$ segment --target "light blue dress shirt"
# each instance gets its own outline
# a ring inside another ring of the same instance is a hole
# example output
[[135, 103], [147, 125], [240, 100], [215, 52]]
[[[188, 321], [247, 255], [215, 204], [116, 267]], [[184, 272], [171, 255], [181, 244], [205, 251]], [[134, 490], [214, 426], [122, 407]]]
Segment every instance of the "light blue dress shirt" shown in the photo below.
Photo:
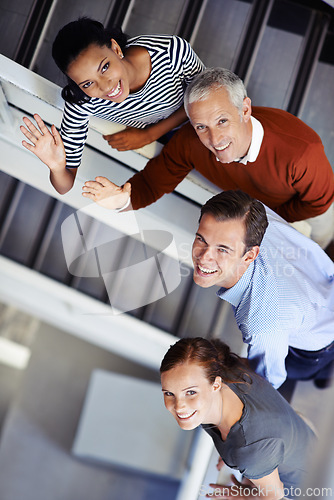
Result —
[[314, 242], [294, 229], [270, 209], [266, 208], [269, 224], [261, 245], [259, 255], [235, 285], [229, 289], [222, 288], [216, 293], [219, 297], [231, 303], [238, 326], [242, 333], [244, 342], [248, 344], [248, 357], [255, 371], [266, 378], [277, 389], [286, 379], [285, 360], [289, 346], [305, 350], [315, 351], [324, 348], [334, 341], [334, 264], [324, 251]]

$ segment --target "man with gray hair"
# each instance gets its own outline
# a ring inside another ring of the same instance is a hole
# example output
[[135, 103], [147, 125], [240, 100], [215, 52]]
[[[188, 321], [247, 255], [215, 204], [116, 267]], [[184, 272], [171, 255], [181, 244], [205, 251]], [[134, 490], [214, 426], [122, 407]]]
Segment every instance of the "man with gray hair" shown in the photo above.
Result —
[[229, 70], [221, 68], [208, 68], [198, 75], [187, 88], [184, 101], [185, 108], [190, 121], [176, 133], [158, 156], [149, 161], [145, 168], [135, 174], [121, 189], [104, 177], [98, 177], [93, 181], [87, 181], [83, 188], [83, 195], [110, 209], [129, 207], [130, 201], [133, 209], [139, 209], [152, 203], [166, 193], [172, 192], [193, 168], [222, 189], [241, 189], [268, 206], [289, 222], [306, 220], [311, 227], [311, 238], [325, 248], [334, 236], [334, 175], [319, 136], [309, 127], [296, 117], [283, 110], [264, 107], [252, 107], [242, 80]]
[[219, 89], [224, 88], [228, 93], [231, 104], [238, 109], [241, 118], [242, 114], [244, 99], [248, 98], [246, 89], [243, 82], [236, 74], [229, 70], [224, 68], [208, 68], [199, 74], [200, 78], [195, 78], [192, 85], [189, 85], [185, 92], [184, 101], [184, 105], [187, 113], [191, 103], [208, 99], [213, 89], [219, 90]]

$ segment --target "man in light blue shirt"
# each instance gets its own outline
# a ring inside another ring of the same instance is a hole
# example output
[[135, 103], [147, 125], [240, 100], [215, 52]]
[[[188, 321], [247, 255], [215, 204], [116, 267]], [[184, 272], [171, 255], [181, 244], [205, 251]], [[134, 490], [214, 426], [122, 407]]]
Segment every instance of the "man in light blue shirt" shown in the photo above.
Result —
[[231, 303], [238, 326], [242, 333], [244, 342], [248, 344], [248, 358], [256, 371], [270, 381], [277, 389], [287, 377], [293, 379], [314, 379], [318, 387], [329, 379], [334, 361], [334, 264], [327, 255], [317, 244], [294, 229], [270, 209], [265, 209], [263, 204], [240, 191], [225, 191], [213, 197], [202, 207], [199, 226], [193, 245], [194, 281], [201, 287], [219, 286], [218, 296]]

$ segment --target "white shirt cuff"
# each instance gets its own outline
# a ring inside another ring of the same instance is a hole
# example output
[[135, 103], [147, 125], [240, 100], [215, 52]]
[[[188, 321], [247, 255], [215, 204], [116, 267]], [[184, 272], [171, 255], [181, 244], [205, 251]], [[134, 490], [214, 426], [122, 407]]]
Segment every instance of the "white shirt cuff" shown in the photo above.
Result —
[[131, 202], [131, 197], [130, 195], [127, 201], [124, 206], [123, 206], [120, 208], [118, 208], [113, 211], [118, 212], [119, 212], [126, 209], [127, 208], [128, 208]]

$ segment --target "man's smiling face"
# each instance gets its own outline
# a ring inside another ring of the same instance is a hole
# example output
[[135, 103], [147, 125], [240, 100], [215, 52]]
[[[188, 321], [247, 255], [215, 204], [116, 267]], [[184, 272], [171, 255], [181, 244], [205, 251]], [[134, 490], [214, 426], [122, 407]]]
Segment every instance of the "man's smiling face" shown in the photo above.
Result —
[[228, 93], [225, 88], [212, 89], [210, 94], [203, 100], [193, 102], [188, 105], [188, 112], [191, 123], [202, 143], [223, 163], [230, 163], [246, 155], [250, 146], [252, 136], [251, 113], [251, 102], [248, 97], [244, 98], [242, 111], [232, 104]]
[[194, 241], [192, 251], [192, 256], [194, 267], [193, 278], [196, 284], [202, 287], [207, 288], [215, 285], [226, 288], [230, 288], [235, 285], [247, 269], [249, 265], [256, 257], [258, 253], [259, 247], [253, 247], [245, 253], [245, 227], [243, 219], [229, 219], [222, 221], [218, 221], [210, 214], [207, 213], [202, 216]]

